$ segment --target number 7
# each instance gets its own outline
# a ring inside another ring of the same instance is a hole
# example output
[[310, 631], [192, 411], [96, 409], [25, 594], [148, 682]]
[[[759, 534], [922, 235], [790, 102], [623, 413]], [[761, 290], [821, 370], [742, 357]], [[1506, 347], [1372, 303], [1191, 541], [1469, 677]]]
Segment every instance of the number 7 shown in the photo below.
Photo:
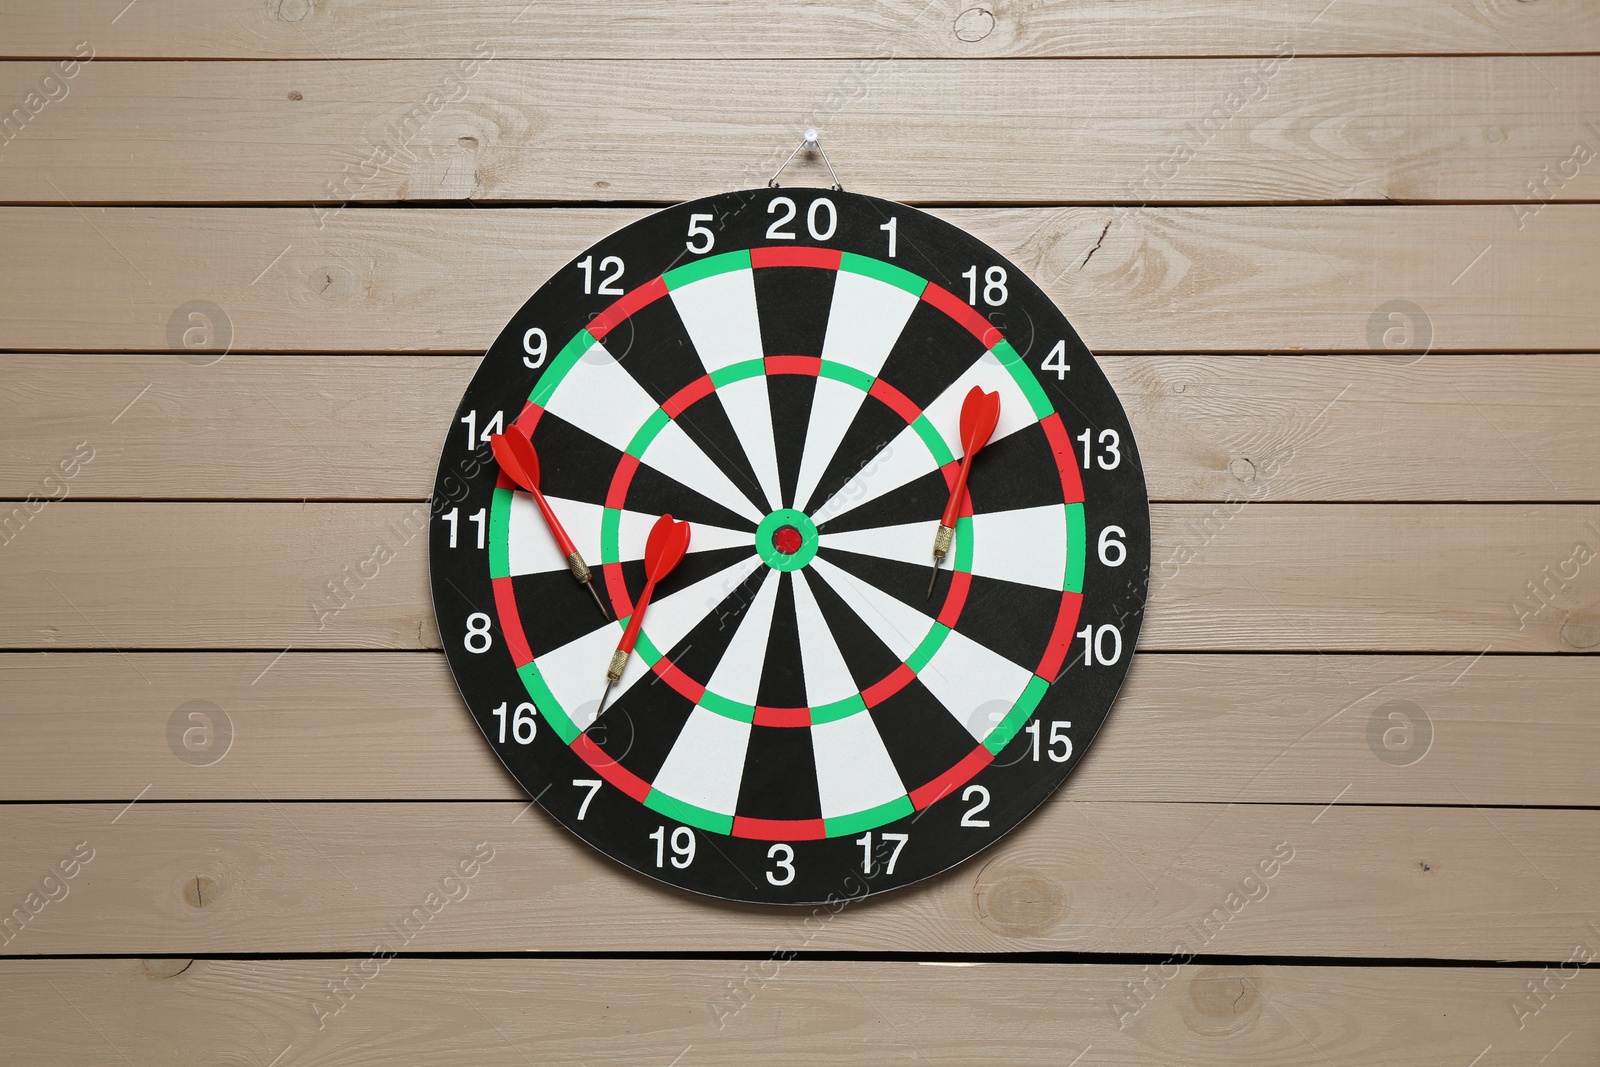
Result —
[[602, 780], [595, 780], [573, 779], [572, 784], [577, 787], [587, 788], [588, 792], [581, 802], [577, 814], [577, 819], [581, 821], [585, 818], [589, 805], [602, 785]]

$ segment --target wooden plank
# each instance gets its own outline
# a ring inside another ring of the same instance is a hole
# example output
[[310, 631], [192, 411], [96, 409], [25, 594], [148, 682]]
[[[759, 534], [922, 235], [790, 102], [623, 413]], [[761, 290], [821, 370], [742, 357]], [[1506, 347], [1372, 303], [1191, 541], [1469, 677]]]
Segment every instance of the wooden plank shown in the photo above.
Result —
[[972, 4], [965, 0], [900, 0], [876, 4], [777, 2], [754, 9], [735, 0], [688, 0], [666, 7], [644, 0], [621, 0], [598, 8], [573, 0], [480, 0], [447, 4], [434, 0], [356, 0], [329, 7], [304, 0], [221, 8], [201, 0], [177, 0], [125, 9], [125, 0], [84, 0], [67, 6], [32, 0], [0, 13], [0, 34], [8, 55], [68, 55], [72, 42], [88, 38], [103, 57], [346, 59], [350, 58], [471, 57], [486, 45], [507, 56], [629, 59], [944, 56], [1145, 56], [1267, 54], [1287, 40], [1302, 54], [1575, 52], [1600, 50], [1600, 18], [1587, 0], [1546, 0], [1538, 4], [1464, 0], [1338, 0], [1283, 0], [1279, 3], [1239, 5], [1211, 0], [1148, 0], [1140, 4]]
[[[1577, 141], [1593, 159], [1600, 146], [1587, 104], [1600, 96], [1600, 57], [1551, 57], [1534, 66], [1526, 57], [1321, 59], [1283, 56], [1247, 59], [913, 61], [873, 67], [842, 60], [793, 62], [775, 79], [769, 62], [663, 61], [631, 65], [623, 78], [611, 61], [397, 61], [364, 67], [359, 82], [328, 62], [90, 63], [69, 80], [71, 105], [52, 105], [5, 137], [0, 200], [14, 202], [186, 202], [686, 200], [717, 189], [762, 185], [790, 152], [807, 115], [848, 97], [824, 123], [826, 148], [851, 189], [910, 202], [1179, 202], [1513, 200], [1527, 203], [1600, 197], [1600, 175], [1572, 156]], [[0, 63], [0, 100], [23, 99], [51, 64]], [[885, 143], [925, 148], [885, 153]]]
[[[1592, 427], [1600, 422], [1600, 381], [1593, 356], [1397, 355], [1385, 357], [1109, 356], [1100, 359], [1135, 428], [1152, 498], [1181, 501], [1477, 500], [1600, 501], [1600, 467], [1592, 462]], [[207, 367], [167, 356], [58, 354], [4, 356], [8, 388], [0, 397], [0, 497], [56, 493], [41, 480], [83, 441], [94, 453], [70, 483], [71, 498], [208, 499], [425, 499], [431, 491], [439, 446], [478, 357], [233, 356]]]
[[[1076, 801], [1184, 801], [1325, 804], [1330, 796], [1361, 804], [1460, 804], [1459, 787], [1483, 804], [1600, 806], [1600, 782], [1591, 771], [1600, 732], [1594, 697], [1600, 689], [1600, 660], [1595, 657], [1224, 655], [1140, 654], [1116, 708], [1066, 793]], [[277, 800], [514, 799], [523, 795], [466, 714], [442, 657], [428, 653], [192, 654], [41, 653], [0, 655], [7, 742], [0, 749], [0, 800], [115, 800], [143, 793], [144, 800]]]
[[40, 908], [2, 950], [10, 954], [367, 952], [478, 848], [492, 856], [472, 882], [470, 897], [428, 926], [409, 951], [565, 952], [812, 951], [928, 952], [1051, 951], [1170, 953], [1179, 945], [1208, 954], [1563, 960], [1593, 917], [1593, 885], [1600, 872], [1600, 810], [1452, 807], [1078, 803], [1061, 796], [981, 857], [907, 891], [844, 908], [824, 923], [804, 923], [814, 908], [708, 907], [701, 898], [664, 889], [601, 855], [522, 803], [137, 803], [0, 806], [0, 883], [11, 887], [8, 906], [81, 845], [94, 853], [64, 900]]
[[[20, 1059], [125, 1067], [125, 1062], [172, 1062], [171, 1050], [183, 1049], [185, 1063], [262, 1063], [290, 1047], [284, 1065], [352, 1063], [381, 1067], [447, 1062], [524, 1067], [529, 1063], [644, 1064], [744, 1065], [769, 1060], [778, 1046], [785, 1064], [872, 1062], [1063, 1064], [1093, 1048], [1093, 1064], [1181, 1063], [1219, 1067], [1252, 1062], [1330, 1062], [1346, 1067], [1465, 1064], [1492, 1044], [1499, 1062], [1587, 1065], [1600, 1038], [1600, 989], [1570, 965], [1549, 968], [1382, 968], [1223, 965], [1150, 967], [1125, 964], [936, 964], [907, 962], [442, 960], [401, 958], [366, 965], [337, 960], [26, 960], [0, 965], [0, 990], [12, 1012], [8, 1045]], [[1540, 1006], [1525, 987], [1545, 980], [1550, 988], [1538, 1014], [1517, 1016], [1511, 1005]], [[326, 987], [353, 973], [342, 1011], [324, 1017], [336, 1007]], [[1147, 993], [1139, 1008], [1128, 984]]]
[[[1395, 300], [1415, 305], [1408, 352], [1420, 350], [1426, 334], [1435, 350], [1536, 351], [1600, 348], [1600, 309], [1588, 280], [1600, 274], [1600, 205], [1549, 205], [1520, 229], [1511, 205], [1491, 206], [977, 209], [938, 210], [1011, 258], [1052, 293], [1091, 348], [1114, 351], [1383, 351], [1385, 330], [1408, 328], [1389, 318]], [[101, 209], [0, 207], [0, 240], [10, 253], [0, 261], [0, 345], [10, 349], [183, 351], [191, 301], [210, 301], [220, 321], [200, 357], [222, 349], [225, 335], [238, 351], [424, 351], [480, 354], [538, 285], [593, 241], [643, 214], [639, 209], [482, 209], [478, 210], [290, 209]]]
[[[1583, 652], [1600, 643], [1600, 567], [1592, 566], [1600, 540], [1600, 509], [1595, 506], [1349, 505], [1249, 504], [1155, 505], [1150, 605], [1140, 647], [1157, 650]], [[439, 647], [425, 576], [427, 504], [108, 503], [68, 501], [43, 505], [30, 520], [23, 504], [6, 517], [8, 581], [0, 589], [0, 647], [35, 649], [410, 649]]]

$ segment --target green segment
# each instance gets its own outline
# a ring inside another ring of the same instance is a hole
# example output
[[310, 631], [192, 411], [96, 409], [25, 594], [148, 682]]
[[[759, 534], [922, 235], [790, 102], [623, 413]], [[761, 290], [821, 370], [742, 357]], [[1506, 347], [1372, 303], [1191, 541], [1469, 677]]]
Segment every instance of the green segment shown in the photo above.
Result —
[[510, 506], [513, 494], [512, 490], [496, 488], [493, 494], [488, 533], [490, 575], [492, 579], [509, 576], [508, 530]]
[[751, 259], [749, 250], [740, 250], [713, 256], [688, 264], [665, 273], [663, 279], [669, 291], [680, 288], [707, 277], [726, 272], [751, 268]]
[[620, 562], [619, 547], [619, 535], [621, 510], [613, 508], [605, 508], [602, 513], [601, 548], [601, 565]]
[[529, 398], [534, 403], [542, 407], [547, 406], [548, 400], [574, 364], [586, 354], [598, 341], [585, 329], [578, 332], [560, 351], [537, 383]]
[[820, 364], [819, 375], [836, 380], [865, 392], [869, 392], [875, 380], [873, 376], [854, 367], [833, 361], [823, 360]]
[[912, 426], [941, 467], [953, 462], [955, 458], [942, 437], [924, 413], [913, 421]]
[[546, 721], [564, 743], [569, 745], [582, 733], [567, 715], [548, 687], [535, 663], [530, 662], [517, 669], [525, 688]]
[[920, 297], [928, 284], [926, 280], [906, 270], [872, 258], [847, 252], [842, 254], [840, 268], [842, 270], [874, 278]]
[[858, 694], [840, 700], [811, 708], [811, 720], [814, 725], [838, 720], [866, 710], [864, 699]]
[[984, 745], [991, 753], [998, 754], [1014, 737], [1032, 715], [1050, 684], [1043, 678], [1036, 675], [1031, 678], [1021, 695], [1003, 720], [985, 739]]
[[752, 723], [754, 715], [754, 706], [739, 703], [706, 689], [699, 703], [708, 710], [740, 722]]
[[626, 452], [635, 458], [642, 459], [643, 455], [653, 440], [671, 420], [664, 408], [658, 407], [645, 421], [628, 444]]
[[677, 822], [715, 833], [726, 835], [731, 833], [734, 817], [691, 805], [652, 788], [643, 802], [645, 806]]
[[720, 388], [732, 382], [765, 374], [765, 360], [761, 357], [728, 365], [709, 374], [714, 388]]
[[914, 808], [908, 795], [885, 804], [848, 815], [824, 820], [825, 835], [830, 838], [873, 829], [914, 813]]
[[972, 546], [973, 521], [971, 516], [964, 516], [957, 520], [955, 539], [955, 553], [952, 567], [955, 572], [971, 572], [973, 551]]
[[1067, 556], [1063, 587], [1065, 591], [1081, 593], [1086, 559], [1086, 528], [1083, 502], [1066, 505], [1067, 543]]
[[906, 664], [914, 673], [920, 673], [940, 647], [950, 632], [950, 628], [940, 623], [935, 623], [918, 646], [906, 660]]
[[[795, 571], [805, 566], [814, 558], [818, 550], [819, 538], [817, 527], [811, 518], [799, 510], [786, 508], [776, 510], [767, 515], [758, 526], [755, 541], [758, 552], [767, 565], [778, 571]], [[777, 550], [772, 539], [778, 530], [786, 526], [793, 526], [802, 536], [801, 547], [792, 554], [785, 554]]]

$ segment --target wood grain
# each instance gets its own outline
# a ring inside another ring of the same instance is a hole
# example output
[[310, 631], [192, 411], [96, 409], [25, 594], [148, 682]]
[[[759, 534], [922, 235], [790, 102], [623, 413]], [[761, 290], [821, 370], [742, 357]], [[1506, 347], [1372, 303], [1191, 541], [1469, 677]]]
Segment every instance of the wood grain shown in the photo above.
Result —
[[[1600, 568], [1593, 565], [1600, 538], [1600, 506], [1237, 504], [1152, 506], [1154, 536], [1149, 607], [1140, 647], [1157, 650], [1583, 652], [1600, 643]], [[0, 647], [35, 649], [411, 649], [439, 647], [424, 567], [427, 504], [341, 504], [101, 503], [67, 501], [45, 505], [2, 549], [11, 578], [0, 591]]]
[[[1594, 700], [1600, 680], [1597, 657], [1225, 655], [1146, 654], [1138, 655], [1115, 709], [1065, 794], [1076, 801], [1179, 801], [1325, 804], [1333, 795], [1360, 804], [1460, 804], [1462, 788], [1483, 805], [1600, 805], [1600, 785], [1591, 768], [1600, 735]], [[0, 800], [118, 800], [142, 794], [148, 800], [372, 800], [511, 800], [523, 796], [466, 713], [442, 657], [431, 653], [0, 654], [6, 742], [0, 749]]]
[[[1593, 426], [1600, 424], [1600, 382], [1591, 356], [1428, 355], [1399, 351], [1389, 356], [1106, 356], [1099, 360], [1126, 409], [1138, 440], [1151, 497], [1171, 501], [1462, 501], [1600, 501], [1600, 467], [1592, 461]], [[17, 499], [47, 491], [41, 479], [86, 441], [95, 455], [70, 482], [70, 498], [247, 499], [424, 499], [431, 492], [440, 444], [478, 361], [477, 357], [231, 356], [207, 367], [168, 356], [40, 353], [3, 356], [8, 387], [0, 396], [0, 497]]]
[[[1425, 332], [1434, 350], [1535, 351], [1600, 349], [1600, 310], [1589, 281], [1600, 273], [1600, 205], [1549, 205], [1521, 227], [1510, 205], [1488, 206], [988, 209], [943, 209], [937, 212], [1007, 255], [1046, 289], [1096, 351], [1384, 351], [1387, 329], [1417, 352]], [[591, 242], [642, 215], [638, 209], [350, 209], [321, 217], [312, 209], [138, 209], [0, 208], [0, 240], [10, 253], [0, 261], [0, 347], [46, 351], [185, 350], [183, 308], [200, 299], [220, 307], [234, 350], [481, 353], [538, 285]], [[1415, 305], [1409, 323], [1390, 319], [1395, 300]], [[193, 356], [209, 356], [224, 348], [220, 329]]]
[[[525, 1067], [530, 1063], [647, 1064], [744, 1065], [768, 1059], [779, 1044], [786, 1064], [878, 1063], [1061, 1065], [1092, 1049], [1084, 1061], [1130, 1067], [1160, 1062], [1226, 1067], [1242, 1062], [1328, 1062], [1350, 1067], [1465, 1064], [1491, 1044], [1500, 1061], [1566, 1067], [1589, 1063], [1600, 1034], [1600, 991], [1569, 966], [1561, 970], [1197, 965], [1164, 968], [1129, 965], [920, 964], [915, 962], [434, 960], [401, 958], [368, 965], [372, 978], [341, 960], [28, 960], [0, 965], [0, 993], [12, 1010], [7, 1043], [20, 1062], [48, 1059], [91, 1067], [129, 1062], [265, 1064], [288, 1047], [283, 1063], [409, 1067], [420, 1062]], [[1535, 1004], [1524, 987], [1550, 977], [1555, 996], [1519, 1030], [1512, 1003]], [[310, 1004], [332, 1004], [326, 984], [347, 979], [351, 993], [344, 1009], [324, 1020]], [[1135, 1012], [1128, 984], [1147, 992], [1148, 1004]]]
[[[823, 128], [829, 156], [851, 190], [909, 202], [1015, 203], [1510, 200], [1529, 202], [1600, 198], [1597, 169], [1567, 161], [1577, 141], [1600, 153], [1589, 102], [1600, 96], [1600, 57], [1312, 58], [1212, 59], [861, 62], [793, 61], [774, 79], [770, 62], [663, 61], [630, 65], [622, 78], [613, 62], [495, 60], [394, 62], [361, 66], [359, 79], [321, 59], [302, 62], [90, 63], [69, 80], [70, 95], [45, 109], [3, 147], [0, 202], [116, 203], [642, 200], [670, 203], [761, 184], [778, 169], [809, 121]], [[0, 63], [0, 100], [23, 99], [47, 68], [36, 63]], [[795, 174], [826, 176], [815, 158]]]
[[0, 14], [6, 55], [69, 55], [71, 43], [87, 37], [102, 56], [343, 59], [471, 56], [484, 42], [506, 56], [628, 59], [877, 57], [1144, 56], [1267, 54], [1288, 39], [1301, 53], [1538, 53], [1600, 50], [1600, 16], [1586, 0], [1546, 0], [1535, 5], [1503, 0], [1338, 0], [1300, 0], [1244, 5], [1209, 0], [1149, 0], [1140, 4], [1058, 4], [1021, 0], [974, 5], [967, 0], [897, 0], [871, 4], [785, 0], [755, 9], [732, 0], [688, 0], [665, 7], [645, 0], [621, 0], [599, 8], [573, 0], [482, 0], [445, 4], [435, 0], [356, 0], [331, 6], [298, 0], [220, 8], [203, 0], [182, 0], [124, 10], [125, 0], [82, 0], [69, 6], [29, 0]]
[[[2, 951], [8, 954], [368, 952], [483, 842], [494, 854], [470, 882], [471, 895], [437, 916], [406, 944], [407, 951], [567, 952], [848, 951], [938, 952], [1051, 951], [1236, 954], [1523, 960], [1564, 960], [1593, 917], [1593, 883], [1600, 874], [1600, 812], [1593, 810], [1329, 805], [1260, 805], [1077, 803], [1063, 795], [980, 857], [910, 890], [861, 901], [807, 922], [816, 909], [721, 905], [661, 887], [605, 858], [521, 802], [110, 804], [0, 806], [0, 882], [20, 897], [83, 841], [95, 852], [63, 900], [40, 909]], [[1265, 881], [1260, 872], [1276, 851], [1282, 862]]]

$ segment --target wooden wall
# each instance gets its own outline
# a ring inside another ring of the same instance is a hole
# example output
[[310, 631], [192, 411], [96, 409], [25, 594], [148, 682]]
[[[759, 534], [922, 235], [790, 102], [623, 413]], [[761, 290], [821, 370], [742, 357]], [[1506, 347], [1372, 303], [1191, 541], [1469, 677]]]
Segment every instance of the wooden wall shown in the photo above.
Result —
[[[495, 0], [22, 0], [0, 6], [0, 909], [0, 1056], [6, 1063], [479, 1064], [1015, 1063], [1594, 1064], [1600, 1056], [1600, 977], [1576, 965], [1600, 952], [1600, 577], [1600, 300], [1600, 6], [1589, 0], [916, 0], [808, 2]], [[529, 811], [462, 709], [437, 646], [419, 538], [320, 626], [311, 598], [423, 506], [446, 423], [484, 345], [559, 262], [656, 205], [763, 182], [806, 125], [817, 125], [847, 188], [926, 205], [979, 234], [1044, 282], [1101, 358], [1127, 406], [1147, 462], [1156, 543], [1149, 623], [1111, 724], [1062, 794], [993, 851], [928, 884], [831, 913], [716, 906], [644, 883]], [[493, 857], [387, 961], [370, 955], [481, 841]]]

